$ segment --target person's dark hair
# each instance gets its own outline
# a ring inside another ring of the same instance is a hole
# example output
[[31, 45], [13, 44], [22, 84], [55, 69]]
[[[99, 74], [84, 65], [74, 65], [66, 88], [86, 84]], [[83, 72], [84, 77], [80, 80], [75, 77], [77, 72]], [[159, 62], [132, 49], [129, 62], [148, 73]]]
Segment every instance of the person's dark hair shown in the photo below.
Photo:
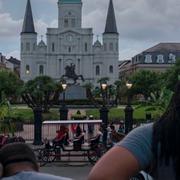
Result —
[[180, 81], [178, 81], [175, 88], [174, 93], [167, 109], [160, 119], [156, 122], [154, 124], [153, 129], [152, 146], [152, 150], [154, 158], [152, 167], [153, 167], [154, 176], [156, 177], [158, 176], [157, 167], [162, 165], [163, 164], [168, 166], [171, 165], [171, 161], [176, 175], [176, 180], [180, 179]]
[[0, 161], [5, 169], [6, 167], [6, 166], [18, 163], [29, 163], [34, 170], [37, 171], [38, 171], [38, 165], [36, 159], [36, 157], [33, 151], [28, 145], [24, 143], [19, 143], [19, 142], [17, 143], [11, 143], [4, 146], [0, 149]]
[[110, 125], [111, 130], [115, 130], [115, 126], [114, 125]]
[[78, 125], [76, 129], [76, 137], [80, 136], [82, 134], [82, 130], [79, 124]]

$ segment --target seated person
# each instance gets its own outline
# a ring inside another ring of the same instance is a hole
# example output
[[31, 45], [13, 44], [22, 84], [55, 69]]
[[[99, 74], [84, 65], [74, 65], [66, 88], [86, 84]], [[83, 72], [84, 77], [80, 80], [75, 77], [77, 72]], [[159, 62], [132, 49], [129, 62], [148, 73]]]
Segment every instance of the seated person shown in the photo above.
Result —
[[113, 145], [117, 143], [118, 142], [123, 139], [124, 135], [121, 134], [116, 132], [115, 127], [116, 126], [112, 125], [110, 126], [111, 130], [110, 137], [111, 142]]
[[76, 138], [77, 138], [82, 134], [82, 130], [79, 124], [78, 124], [76, 128], [75, 137]]
[[97, 139], [98, 138], [101, 143], [102, 141], [103, 132], [103, 128], [104, 127], [100, 126], [95, 137], [91, 138], [90, 141], [91, 142]]
[[85, 131], [83, 131], [79, 136], [74, 138], [73, 143], [74, 150], [80, 150], [81, 148], [81, 146], [84, 142]]
[[65, 126], [61, 126], [60, 128], [61, 129], [56, 131], [57, 135], [56, 136], [53, 140], [53, 144], [58, 145], [56, 144], [64, 143], [64, 139], [67, 135], [67, 131]]

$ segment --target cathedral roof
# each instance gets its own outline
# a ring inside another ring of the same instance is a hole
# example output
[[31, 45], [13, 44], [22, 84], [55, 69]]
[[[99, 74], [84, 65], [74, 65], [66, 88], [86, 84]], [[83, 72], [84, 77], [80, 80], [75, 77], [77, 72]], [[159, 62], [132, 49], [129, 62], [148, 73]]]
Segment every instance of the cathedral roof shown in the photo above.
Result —
[[73, 3], [81, 3], [81, 0], [59, 0], [60, 3], [70, 4]]
[[33, 18], [31, 6], [30, 0], [27, 0], [26, 10], [24, 18], [23, 26], [21, 34], [22, 33], [36, 33], [35, 31]]
[[94, 44], [94, 46], [99, 47], [101, 47], [101, 44], [99, 40], [97, 40]]
[[110, 0], [109, 5], [107, 17], [106, 21], [105, 32], [103, 33], [114, 33], [118, 34], [117, 30], [116, 21], [114, 9], [113, 5], [113, 1], [111, 0]]
[[46, 46], [45, 42], [42, 40], [41, 40], [38, 45], [39, 47], [43, 47]]

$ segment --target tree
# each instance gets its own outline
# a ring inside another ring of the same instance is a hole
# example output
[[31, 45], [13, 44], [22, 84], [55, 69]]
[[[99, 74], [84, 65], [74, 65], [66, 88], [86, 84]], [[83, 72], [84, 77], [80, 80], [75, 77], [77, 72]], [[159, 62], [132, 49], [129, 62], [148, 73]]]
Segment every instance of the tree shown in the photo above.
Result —
[[0, 73], [0, 102], [2, 101], [2, 97], [3, 95], [7, 98], [9, 98], [7, 99], [13, 98], [19, 95], [20, 94], [20, 90], [23, 84], [23, 83], [16, 74], [10, 71], [5, 70], [1, 70]]
[[131, 81], [133, 85], [131, 91], [131, 93], [136, 94], [141, 94], [145, 96], [146, 101], [152, 92], [158, 96], [162, 88], [162, 75], [159, 73], [158, 73], [151, 71], [146, 70], [142, 70], [137, 72], [130, 77], [130, 81]]
[[125, 80], [118, 80], [113, 84], [115, 84], [116, 90], [116, 101], [115, 99], [116, 103], [117, 104], [121, 103], [123, 98], [127, 96], [127, 89]]
[[[53, 105], [54, 101], [58, 99], [60, 91], [62, 91], [62, 87], [55, 83], [53, 79], [51, 77], [47, 76], [41, 76], [37, 77], [33, 80], [28, 81], [25, 85], [22, 91], [22, 95], [23, 99], [27, 101], [27, 99], [29, 99], [28, 101], [34, 102], [37, 105], [41, 106], [44, 112], [48, 112], [51, 106]], [[32, 108], [30, 104], [30, 103], [27, 102], [30, 107]]]
[[165, 79], [167, 79], [166, 85], [167, 83], [167, 88], [173, 91], [176, 84], [178, 80], [178, 78], [180, 75], [180, 59], [177, 59], [175, 65], [171, 68], [168, 70], [167, 71], [165, 74]]

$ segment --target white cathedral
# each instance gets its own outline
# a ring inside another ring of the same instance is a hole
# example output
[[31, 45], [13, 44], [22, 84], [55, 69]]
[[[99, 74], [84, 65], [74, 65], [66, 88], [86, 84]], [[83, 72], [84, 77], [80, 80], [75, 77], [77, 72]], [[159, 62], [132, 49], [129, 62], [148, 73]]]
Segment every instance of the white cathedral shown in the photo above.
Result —
[[58, 28], [47, 28], [46, 39], [47, 45], [42, 39], [38, 44], [37, 39], [37, 34], [35, 30], [30, 0], [27, 0], [27, 4], [21, 36], [21, 80], [27, 81], [41, 75], [47, 75], [58, 81], [66, 72], [66, 68], [73, 65], [76, 74], [83, 76], [86, 83], [88, 82], [96, 84], [98, 80], [105, 77], [109, 77], [109, 84], [114, 83], [118, 78], [119, 43], [119, 34], [117, 30], [116, 22], [113, 4], [113, 0], [110, 0], [107, 15], [105, 30], [102, 36], [102, 43], [98, 40], [93, 44], [93, 28], [82, 28], [82, 0], [58, 0]]

